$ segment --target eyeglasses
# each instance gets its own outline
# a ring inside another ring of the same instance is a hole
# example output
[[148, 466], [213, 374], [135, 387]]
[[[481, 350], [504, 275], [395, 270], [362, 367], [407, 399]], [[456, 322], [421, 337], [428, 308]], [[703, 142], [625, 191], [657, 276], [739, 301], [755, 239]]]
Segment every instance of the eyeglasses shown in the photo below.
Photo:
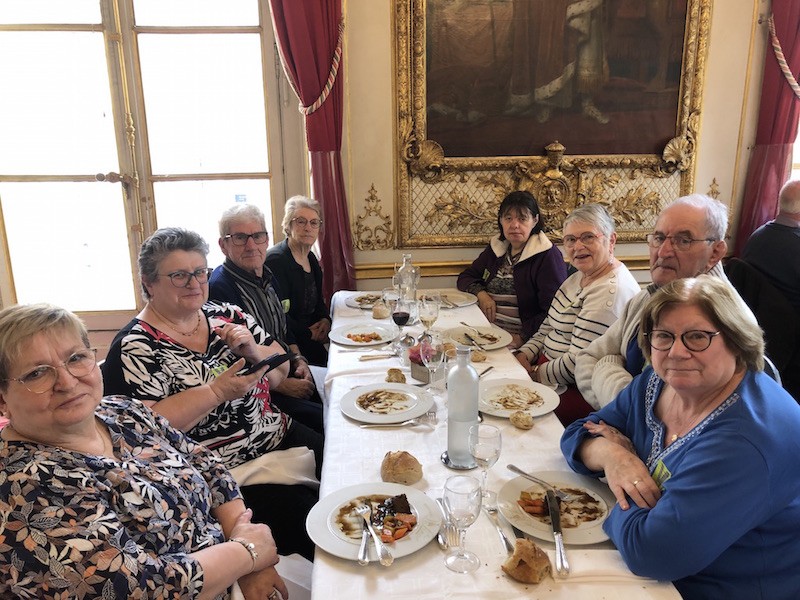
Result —
[[291, 222], [294, 223], [300, 227], [305, 227], [306, 225], [310, 225], [312, 229], [318, 229], [323, 223], [322, 219], [313, 219], [309, 220], [305, 218], [301, 217], [297, 217], [291, 220]]
[[73, 353], [66, 361], [56, 365], [38, 365], [28, 373], [18, 378], [10, 378], [4, 381], [15, 381], [20, 383], [33, 393], [42, 394], [51, 390], [56, 385], [58, 368], [64, 367], [67, 372], [74, 377], [79, 378], [89, 375], [96, 367], [96, 349], [87, 349]]
[[[684, 346], [689, 350], [695, 352], [701, 352], [706, 350], [710, 345], [714, 337], [720, 334], [720, 331], [689, 330], [683, 333], [679, 336]], [[676, 335], [666, 330], [654, 330], [644, 335], [649, 339], [650, 346], [655, 349], [661, 351], [666, 351], [671, 349], [676, 339]]]
[[577, 237], [570, 235], [565, 235], [563, 238], [563, 243], [565, 247], [570, 248], [574, 247], [574, 246], [578, 240], [585, 246], [591, 245], [597, 242], [599, 236], [595, 234], [591, 233], [584, 233]]
[[251, 237], [256, 244], [265, 244], [268, 240], [268, 233], [265, 231], [261, 231], [250, 234], [240, 233], [229, 234], [224, 236], [224, 239], [230, 239], [235, 246], [245, 246]]
[[191, 281], [192, 277], [196, 278], [199, 284], [206, 284], [213, 269], [209, 268], [199, 268], [192, 272], [189, 272], [181, 270], [166, 274], [158, 274], [158, 276], [170, 278], [172, 284], [176, 287], [188, 287]]
[[718, 241], [712, 238], [694, 239], [684, 235], [665, 236], [665, 235], [658, 233], [653, 233], [646, 236], [647, 242], [651, 248], [658, 249], [669, 239], [673, 248], [678, 251], [688, 251], [691, 247], [693, 243], [702, 242], [712, 243]]

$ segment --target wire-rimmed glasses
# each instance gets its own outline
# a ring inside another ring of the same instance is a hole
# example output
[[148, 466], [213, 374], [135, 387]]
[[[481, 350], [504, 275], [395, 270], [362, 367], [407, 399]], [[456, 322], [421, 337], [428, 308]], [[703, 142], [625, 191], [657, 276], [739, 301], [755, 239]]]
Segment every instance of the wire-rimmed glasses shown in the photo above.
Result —
[[669, 239], [673, 249], [679, 251], [688, 251], [694, 243], [704, 242], [711, 243], [719, 241], [713, 238], [706, 238], [696, 239], [681, 234], [669, 236], [659, 233], [651, 233], [646, 236], [647, 243], [651, 248], [658, 249]]
[[42, 394], [48, 392], [55, 386], [58, 375], [57, 370], [62, 367], [72, 376], [78, 378], [89, 375], [96, 367], [96, 350], [87, 348], [74, 353], [64, 361], [56, 365], [38, 365], [26, 374], [16, 378], [10, 378], [4, 381], [15, 381], [21, 384], [31, 392], [37, 394]]
[[488, 424], [480, 423], [469, 427], [469, 451], [482, 470], [482, 481], [481, 485], [483, 504], [487, 506], [495, 506], [497, 502], [497, 493], [488, 490], [487, 479], [489, 468], [495, 464], [499, 458], [502, 445], [501, 431], [498, 427]]
[[465, 549], [465, 539], [466, 529], [479, 517], [481, 506], [481, 488], [480, 483], [476, 478], [466, 475], [456, 475], [448, 478], [445, 484], [443, 494], [443, 504], [449, 520], [459, 531], [459, 544], [457, 548], [451, 550], [445, 558], [445, 563], [448, 569], [461, 573], [467, 573], [476, 570], [481, 564], [476, 554]]
[[197, 280], [199, 284], [204, 284], [208, 282], [211, 273], [214, 269], [206, 267], [197, 269], [191, 272], [181, 270], [166, 274], [157, 274], [161, 277], [168, 277], [174, 287], [188, 287], [193, 277]]
[[303, 228], [310, 224], [312, 229], [319, 229], [323, 223], [323, 219], [313, 219], [309, 220], [303, 217], [297, 217], [292, 219], [291, 218], [291, 222], [299, 227]]

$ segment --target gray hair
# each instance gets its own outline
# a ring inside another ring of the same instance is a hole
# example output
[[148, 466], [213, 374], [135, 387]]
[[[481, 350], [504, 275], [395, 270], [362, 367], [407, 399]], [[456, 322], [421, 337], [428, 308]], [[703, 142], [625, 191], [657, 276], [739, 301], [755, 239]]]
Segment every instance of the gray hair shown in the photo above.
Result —
[[221, 238], [229, 234], [232, 223], [238, 221], [256, 221], [260, 223], [264, 230], [266, 230], [266, 221], [263, 213], [255, 204], [240, 203], [236, 203], [224, 211], [219, 221], [219, 232]]
[[563, 228], [566, 228], [568, 224], [577, 221], [592, 225], [602, 232], [606, 238], [610, 238], [611, 234], [615, 232], [615, 224], [612, 218], [607, 211], [602, 205], [595, 203], [587, 203], [576, 208], [564, 219]]
[[796, 213], [800, 213], [800, 180], [790, 180], [784, 184], [780, 191], [779, 196], [780, 211], [783, 212]]
[[706, 219], [707, 235], [717, 241], [724, 240], [728, 226], [728, 209], [726, 205], [719, 201], [706, 195], [694, 193], [686, 196], [680, 197], [668, 204], [664, 209], [665, 210], [674, 206], [688, 206], [704, 210], [706, 214]]
[[318, 201], [300, 195], [296, 195], [288, 199], [285, 205], [285, 212], [282, 223], [282, 229], [285, 235], [289, 236], [291, 222], [294, 218], [297, 211], [303, 208], [307, 208], [315, 211], [320, 218], [322, 219], [321, 206]]
[[161, 261], [174, 251], [179, 250], [200, 253], [204, 258], [208, 255], [209, 247], [205, 240], [196, 232], [176, 227], [168, 227], [159, 229], [143, 242], [138, 257], [138, 264], [143, 298], [148, 302], [151, 298], [145, 284], [152, 284], [156, 279]]
[[83, 322], [70, 311], [50, 304], [40, 303], [27, 305], [14, 305], [0, 311], [0, 389], [6, 390], [10, 375], [9, 371], [12, 364], [22, 353], [24, 343], [36, 335], [41, 333], [55, 337], [61, 337], [65, 334], [75, 334], [81, 339], [86, 348], [90, 347], [88, 332]]

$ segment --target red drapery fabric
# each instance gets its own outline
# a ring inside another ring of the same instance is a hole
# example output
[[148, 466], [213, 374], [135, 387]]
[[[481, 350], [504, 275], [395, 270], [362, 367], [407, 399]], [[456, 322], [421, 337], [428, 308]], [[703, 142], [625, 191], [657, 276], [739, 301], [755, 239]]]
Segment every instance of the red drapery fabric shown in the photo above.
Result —
[[[306, 132], [311, 164], [313, 196], [322, 205], [324, 226], [320, 234], [321, 261], [324, 272], [323, 291], [326, 300], [339, 289], [355, 289], [355, 281], [349, 216], [344, 187], [341, 154], [343, 101], [342, 72], [341, 66], [328, 96], [317, 110], [306, 116]], [[282, 61], [288, 77], [298, 95], [302, 106], [309, 107], [318, 100], [330, 75], [332, 61], [339, 40], [342, 15], [341, 0], [270, 0], [273, 24]]]
[[[765, 60], [756, 144], [750, 157], [740, 220], [736, 236], [735, 255], [739, 256], [751, 233], [760, 226], [777, 215], [778, 209], [778, 192], [787, 179], [790, 171], [793, 142], [796, 138], [800, 113], [800, 102], [781, 71], [772, 46], [768, 45]], [[800, 3], [796, 0], [773, 0], [772, 9], [776, 34], [791, 72], [797, 77], [800, 72]]]

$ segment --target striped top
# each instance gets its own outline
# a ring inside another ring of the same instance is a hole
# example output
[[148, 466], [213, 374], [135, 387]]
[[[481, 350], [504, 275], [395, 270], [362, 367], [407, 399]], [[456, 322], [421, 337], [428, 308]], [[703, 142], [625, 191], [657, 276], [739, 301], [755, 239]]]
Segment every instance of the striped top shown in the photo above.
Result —
[[542, 354], [550, 361], [540, 366], [539, 375], [541, 382], [550, 385], [570, 385], [575, 383], [575, 359], [579, 351], [586, 347], [595, 339], [604, 333], [613, 322], [617, 320], [627, 302], [640, 291], [640, 286], [621, 262], [616, 268], [584, 289], [579, 286], [583, 275], [578, 271], [566, 279], [557, 291], [546, 317], [539, 329], [520, 349], [533, 365]]

